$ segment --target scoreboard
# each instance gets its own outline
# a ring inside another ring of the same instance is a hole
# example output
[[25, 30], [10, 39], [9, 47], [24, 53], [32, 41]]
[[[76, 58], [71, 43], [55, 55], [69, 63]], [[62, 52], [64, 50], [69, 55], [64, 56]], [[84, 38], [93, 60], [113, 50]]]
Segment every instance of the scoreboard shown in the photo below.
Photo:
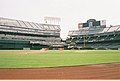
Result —
[[80, 23], [78, 24], [78, 28], [91, 27], [106, 27], [106, 21], [105, 20], [97, 21], [94, 19], [90, 19], [85, 23]]

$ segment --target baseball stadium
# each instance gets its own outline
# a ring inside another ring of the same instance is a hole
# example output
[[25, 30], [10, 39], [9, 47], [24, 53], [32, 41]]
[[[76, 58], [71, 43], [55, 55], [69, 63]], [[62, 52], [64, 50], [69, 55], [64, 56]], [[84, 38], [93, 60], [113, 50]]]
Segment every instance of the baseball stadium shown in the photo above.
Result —
[[80, 30], [75, 30], [69, 31], [69, 37], [66, 41], [68, 44], [68, 48], [73, 49], [73, 48], [80, 49], [84, 48], [89, 49], [116, 49], [116, 50], [120, 49], [120, 25], [113, 26], [107, 27], [106, 26], [106, 22], [105, 20], [97, 21], [94, 19], [90, 19], [85, 23], [79, 23], [78, 25], [78, 29]]
[[34, 49], [34, 50], [36, 49], [49, 48], [51, 49], [63, 47], [65, 45], [61, 42], [60, 33], [60, 25], [44, 24], [30, 22], [17, 20], [4, 18], [0, 18], [0, 49], [19, 49], [17, 50], [26, 49]]
[[[106, 26], [106, 22], [105, 20], [97, 21], [94, 19], [90, 19], [86, 21], [88, 22], [82, 23], [78, 23], [78, 30], [70, 30], [68, 34], [68, 36], [66, 40], [62, 40], [60, 36], [61, 26], [58, 24], [51, 24], [47, 21], [44, 23], [38, 23], [19, 20], [11, 19], [0, 17], [0, 79], [6, 80], [7, 79], [39, 79], [44, 79], [48, 80], [49, 79], [56, 80], [60, 79], [61, 80], [66, 80], [70, 79], [74, 80], [79, 79], [120, 79], [120, 25], [112, 26], [108, 27]], [[46, 17], [48, 18], [47, 19], [51, 20], [51, 18]], [[55, 19], [59, 21], [59, 18]]]

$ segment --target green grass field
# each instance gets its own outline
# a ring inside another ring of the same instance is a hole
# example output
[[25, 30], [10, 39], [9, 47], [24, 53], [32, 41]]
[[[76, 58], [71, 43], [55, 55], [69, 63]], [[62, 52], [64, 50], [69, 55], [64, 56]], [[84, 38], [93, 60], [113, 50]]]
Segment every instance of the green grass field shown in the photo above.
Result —
[[116, 50], [83, 50], [75, 51], [71, 50], [67, 51], [69, 50], [63, 51], [49, 51], [45, 52], [36, 50], [38, 51], [23, 51], [17, 50], [19, 51], [13, 50], [14, 51], [10, 50], [1, 50], [0, 53], [0, 68], [35, 68], [46, 67], [50, 67], [67, 66], [74, 66], [79, 65], [96, 64], [107, 63], [120, 62], [120, 51]]

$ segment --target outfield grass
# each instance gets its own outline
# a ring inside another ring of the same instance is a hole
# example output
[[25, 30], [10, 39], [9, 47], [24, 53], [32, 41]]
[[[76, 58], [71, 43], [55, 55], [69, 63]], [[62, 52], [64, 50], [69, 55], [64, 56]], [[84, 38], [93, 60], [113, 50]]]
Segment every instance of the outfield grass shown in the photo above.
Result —
[[107, 63], [120, 62], [120, 51], [116, 50], [88, 50], [72, 51], [74, 50], [70, 51], [49, 51], [45, 52], [41, 51], [17, 51], [1, 50], [0, 53], [0, 68], [33, 68], [46, 67], [50, 67], [67, 66], [84, 65], [90, 64], [94, 64]]

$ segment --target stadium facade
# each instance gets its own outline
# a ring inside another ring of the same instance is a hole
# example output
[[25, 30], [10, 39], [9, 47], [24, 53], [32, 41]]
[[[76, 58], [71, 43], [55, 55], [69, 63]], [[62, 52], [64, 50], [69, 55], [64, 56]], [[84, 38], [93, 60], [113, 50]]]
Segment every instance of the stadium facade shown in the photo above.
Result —
[[119, 25], [114, 26], [106, 27], [106, 22], [105, 20], [99, 21], [94, 20], [96, 19], [90, 19], [85, 23], [79, 23], [78, 26], [78, 30], [75, 30], [69, 31], [68, 37], [66, 41], [66, 42], [68, 45], [68, 49], [120, 49], [120, 25]]
[[48, 24], [47, 23], [45, 24], [36, 23], [24, 21], [11, 19], [5, 18], [0, 17], [0, 49], [38, 49], [47, 48], [51, 49], [58, 48], [63, 48], [65, 43], [61, 42], [60, 34], [61, 28], [60, 30], [60, 25]]

